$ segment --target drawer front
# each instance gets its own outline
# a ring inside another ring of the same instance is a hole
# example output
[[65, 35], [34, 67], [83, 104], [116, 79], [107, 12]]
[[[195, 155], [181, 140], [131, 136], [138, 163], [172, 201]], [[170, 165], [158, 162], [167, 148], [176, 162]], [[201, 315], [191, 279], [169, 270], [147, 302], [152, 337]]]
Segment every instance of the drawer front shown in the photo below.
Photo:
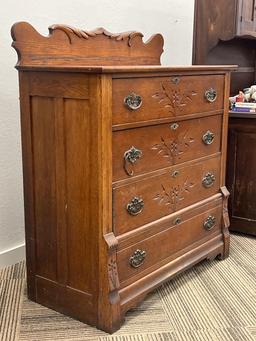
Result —
[[223, 109], [224, 75], [203, 75], [201, 76], [187, 76], [175, 77], [171, 76], [167, 77], [116, 79], [113, 80], [113, 101], [112, 105], [113, 109], [113, 125], [139, 122], [163, 118], [173, 118], [190, 114], [219, 110]]
[[167, 169], [156, 175], [145, 178], [145, 179], [114, 188], [113, 193], [114, 208], [113, 221], [115, 234], [118, 235], [132, 230], [140, 226], [151, 222], [162, 217], [170, 214], [180, 209], [204, 199], [218, 192], [220, 187], [219, 177], [220, 159], [216, 157], [208, 160], [196, 163], [192, 165]]
[[173, 221], [170, 221], [170, 228], [130, 246], [117, 252], [117, 259], [119, 278], [121, 283], [134, 276], [136, 276], [136, 280], [147, 273], [147, 269], [161, 262], [161, 265], [172, 260], [178, 252], [182, 252], [183, 249], [202, 239], [206, 240], [212, 238], [213, 234], [218, 234], [221, 230], [221, 222], [222, 206], [219, 205], [192, 218], [177, 225], [172, 225]]
[[215, 153], [220, 151], [222, 118], [222, 115], [214, 116], [177, 122], [146, 127], [117, 131], [113, 133], [113, 180], [115, 181], [145, 173], [151, 171], [167, 167]]

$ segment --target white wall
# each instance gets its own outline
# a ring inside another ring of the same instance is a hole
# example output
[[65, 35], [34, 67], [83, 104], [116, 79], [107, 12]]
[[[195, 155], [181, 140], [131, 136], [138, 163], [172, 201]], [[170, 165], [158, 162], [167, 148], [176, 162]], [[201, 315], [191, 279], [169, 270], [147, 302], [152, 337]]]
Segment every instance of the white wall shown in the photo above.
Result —
[[[11, 48], [10, 28], [14, 22], [21, 21], [28, 21], [42, 34], [48, 34], [47, 28], [50, 24], [62, 23], [86, 29], [92, 29], [101, 26], [112, 32], [117, 32], [129, 30], [136, 30], [142, 32], [147, 40], [153, 33], [162, 33], [165, 40], [164, 54], [162, 58], [162, 64], [176, 65], [174, 64], [190, 64], [192, 56], [192, 42], [193, 22], [194, 0], [130, 0], [126, 1], [116, 0], [72, 0], [53, 1], [49, 0], [40, 1], [32, 0], [8, 0], [1, 6], [0, 19], [0, 144], [0, 268], [2, 252], [2, 265], [18, 260], [22, 254], [20, 247], [15, 255], [15, 248], [24, 243], [24, 225], [22, 183], [20, 132], [17, 72], [14, 68], [17, 59], [15, 50]], [[14, 249], [12, 253], [5, 253], [10, 249]]]

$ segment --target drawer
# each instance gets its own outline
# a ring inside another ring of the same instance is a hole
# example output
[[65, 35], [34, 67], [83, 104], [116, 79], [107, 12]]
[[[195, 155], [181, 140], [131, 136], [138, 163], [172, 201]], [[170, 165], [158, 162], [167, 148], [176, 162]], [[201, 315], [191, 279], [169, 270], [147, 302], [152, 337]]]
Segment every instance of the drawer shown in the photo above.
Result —
[[187, 120], [173, 123], [163, 124], [120, 131], [113, 132], [113, 179], [114, 181], [142, 174], [151, 171], [167, 167], [215, 153], [220, 152], [221, 141], [222, 115], [218, 115], [207, 117]]
[[215, 207], [201, 212], [195, 216], [176, 225], [174, 225], [173, 220], [170, 220], [170, 224], [168, 228], [158, 233], [117, 252], [117, 260], [119, 279], [121, 283], [121, 287], [125, 285], [127, 280], [135, 276], [136, 276], [136, 280], [154, 270], [153, 267], [157, 268], [165, 264], [187, 252], [193, 248], [193, 244], [201, 244], [200, 240], [205, 241], [212, 238], [214, 234], [220, 234], [221, 228], [222, 204]]
[[210, 159], [181, 167], [172, 167], [155, 173], [158, 173], [138, 181], [129, 182], [129, 184], [116, 186], [113, 189], [113, 227], [116, 235], [122, 234], [174, 212], [199, 201], [207, 198], [218, 192], [220, 187], [219, 175], [220, 163], [220, 157]]
[[186, 76], [176, 77], [172, 76], [166, 77], [118, 79], [113, 79], [113, 89], [112, 93], [113, 125], [141, 122], [151, 120], [166, 118], [173, 118], [190, 114], [219, 110], [223, 109], [224, 79], [224, 75], [203, 75], [201, 76]]

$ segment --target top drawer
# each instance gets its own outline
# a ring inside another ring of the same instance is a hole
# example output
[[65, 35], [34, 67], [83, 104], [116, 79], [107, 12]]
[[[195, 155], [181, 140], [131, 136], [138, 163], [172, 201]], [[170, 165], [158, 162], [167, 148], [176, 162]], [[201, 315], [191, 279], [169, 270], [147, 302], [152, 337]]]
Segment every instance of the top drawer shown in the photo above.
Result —
[[213, 111], [223, 109], [224, 75], [202, 75], [200, 76], [189, 76], [173, 77], [175, 76], [164, 77], [117, 79], [113, 79], [113, 125], [142, 122], [156, 119], [169, 118], [173, 118], [180, 116], [196, 113]]

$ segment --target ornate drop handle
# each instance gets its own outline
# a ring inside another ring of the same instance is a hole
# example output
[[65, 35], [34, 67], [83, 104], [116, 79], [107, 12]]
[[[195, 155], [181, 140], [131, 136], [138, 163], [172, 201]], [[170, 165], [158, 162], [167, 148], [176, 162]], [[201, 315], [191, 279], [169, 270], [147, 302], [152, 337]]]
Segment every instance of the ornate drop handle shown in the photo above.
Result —
[[124, 153], [124, 169], [126, 173], [130, 176], [132, 176], [134, 175], [134, 171], [132, 169], [130, 170], [128, 166], [129, 166], [130, 163], [132, 165], [136, 163], [136, 161], [142, 157], [142, 151], [138, 149], [133, 146], [131, 148]]
[[142, 104], [142, 100], [141, 96], [134, 93], [132, 93], [128, 95], [124, 98], [124, 104], [131, 110], [136, 110], [140, 108]]
[[210, 173], [208, 173], [203, 177], [202, 181], [202, 185], [206, 188], [208, 188], [212, 186], [215, 180], [215, 178], [214, 174], [209, 172]]
[[132, 267], [136, 268], [140, 267], [143, 263], [146, 256], [146, 251], [138, 249], [137, 249], [130, 258], [129, 261], [129, 262]]
[[137, 215], [142, 212], [142, 211], [144, 207], [144, 203], [143, 199], [138, 197], [134, 197], [127, 205], [126, 209], [129, 214], [134, 216]]
[[205, 91], [205, 97], [207, 101], [211, 103], [215, 101], [217, 98], [217, 91], [215, 89], [211, 88]]
[[202, 136], [202, 138], [203, 142], [207, 145], [213, 144], [211, 143], [213, 142], [215, 137], [214, 133], [209, 130]]
[[209, 231], [210, 230], [215, 226], [216, 222], [216, 218], [213, 216], [209, 215], [205, 221], [204, 221], [203, 225], [205, 229]]

